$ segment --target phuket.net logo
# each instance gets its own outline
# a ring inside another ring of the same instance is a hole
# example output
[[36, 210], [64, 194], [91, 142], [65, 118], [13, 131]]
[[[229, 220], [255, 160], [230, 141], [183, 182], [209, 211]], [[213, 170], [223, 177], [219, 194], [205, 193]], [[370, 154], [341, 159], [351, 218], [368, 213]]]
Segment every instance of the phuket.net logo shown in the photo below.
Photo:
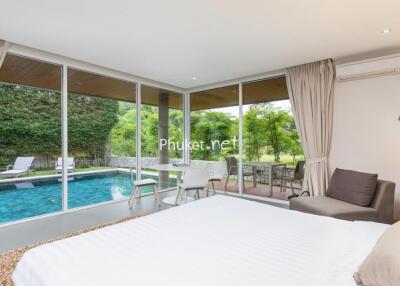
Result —
[[220, 151], [226, 149], [231, 148], [235, 149], [238, 143], [237, 137], [233, 137], [232, 139], [228, 140], [212, 140], [207, 142], [202, 140], [198, 141], [192, 141], [184, 142], [172, 141], [168, 139], [160, 139], [159, 143], [159, 147], [160, 151], [168, 147], [168, 150], [175, 151], [175, 150], [180, 151], [187, 149], [191, 151], [199, 151], [197, 150], [203, 151], [207, 150]]

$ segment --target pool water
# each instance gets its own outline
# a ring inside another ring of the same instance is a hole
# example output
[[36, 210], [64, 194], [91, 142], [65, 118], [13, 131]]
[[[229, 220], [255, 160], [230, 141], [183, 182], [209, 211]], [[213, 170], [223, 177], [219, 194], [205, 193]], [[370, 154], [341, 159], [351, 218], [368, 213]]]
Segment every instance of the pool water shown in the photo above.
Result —
[[[4, 223], [54, 212], [61, 211], [62, 201], [61, 183], [59, 178], [36, 181], [26, 181], [17, 183], [0, 185], [0, 223]], [[68, 183], [68, 208], [75, 208], [108, 201], [129, 197], [132, 191], [133, 187], [129, 174], [121, 173], [105, 173], [107, 174], [85, 175], [75, 175]], [[176, 179], [169, 179], [169, 186], [172, 187], [176, 185]], [[143, 187], [141, 193], [151, 192], [151, 187]], [[150, 178], [157, 179], [157, 177], [142, 175], [142, 178]]]

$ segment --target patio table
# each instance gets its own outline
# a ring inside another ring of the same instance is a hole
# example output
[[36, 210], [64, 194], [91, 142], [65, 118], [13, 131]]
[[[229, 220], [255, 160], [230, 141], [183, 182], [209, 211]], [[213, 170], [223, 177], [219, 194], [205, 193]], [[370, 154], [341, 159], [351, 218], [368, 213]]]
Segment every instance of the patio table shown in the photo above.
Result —
[[[174, 172], [176, 172], [177, 178], [177, 185], [181, 183], [182, 183], [182, 173], [191, 168], [189, 164], [189, 166], [176, 166], [172, 164], [155, 164], [147, 167], [146, 168], [159, 171]], [[168, 196], [161, 201], [165, 204], [171, 205], [175, 205], [176, 200], [178, 195], [178, 192], [176, 188], [176, 194], [174, 195]], [[187, 200], [188, 202], [194, 200], [194, 197], [189, 197], [188, 195]], [[179, 204], [180, 204], [185, 200], [183, 195], [178, 203]]]
[[261, 169], [262, 170], [268, 169], [268, 188], [271, 198], [273, 195], [273, 188], [272, 184], [273, 174], [273, 169], [277, 167], [286, 166], [286, 164], [282, 163], [271, 163], [255, 162], [251, 162], [249, 163], [243, 163], [243, 166], [250, 166], [259, 170]]

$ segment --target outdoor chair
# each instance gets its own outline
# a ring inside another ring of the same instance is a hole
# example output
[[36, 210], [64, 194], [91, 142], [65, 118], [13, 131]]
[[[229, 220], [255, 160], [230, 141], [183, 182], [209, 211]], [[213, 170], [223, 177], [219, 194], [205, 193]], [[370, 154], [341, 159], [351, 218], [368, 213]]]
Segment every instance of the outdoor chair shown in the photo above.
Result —
[[182, 190], [184, 193], [186, 203], [187, 201], [187, 192], [193, 190], [197, 191], [196, 192], [197, 197], [199, 200], [200, 196], [199, 191], [202, 190], [206, 190], [208, 197], [208, 183], [210, 178], [210, 174], [208, 170], [202, 169], [190, 168], [184, 172], [183, 181], [182, 183], [179, 183], [177, 187], [178, 193], [176, 197], [175, 205], [179, 205], [179, 199], [182, 194]]
[[[214, 183], [217, 182], [222, 182], [222, 181], [225, 177], [227, 172], [225, 164], [222, 162], [217, 162], [212, 164], [212, 174], [210, 178], [209, 179], [209, 183], [211, 183], [214, 195], [216, 192]], [[208, 197], [208, 193], [207, 191], [207, 195]]]
[[274, 164], [272, 165], [266, 164], [263, 166], [261, 165], [256, 167], [256, 172], [259, 184], [269, 184], [268, 176], [269, 172], [269, 168], [272, 168], [272, 185], [277, 185], [277, 181], [278, 182], [280, 183], [282, 175], [283, 175], [286, 168], [286, 164], [282, 163], [283, 164]]
[[[227, 178], [225, 184], [225, 191], [227, 190], [227, 186], [229, 179], [230, 175], [236, 176], [238, 182], [238, 163], [236, 158], [232, 156], [230, 157], [225, 157], [225, 159], [227, 167]], [[253, 166], [247, 165], [243, 165], [242, 174], [243, 190], [245, 190], [245, 177], [252, 177], [253, 179], [253, 187], [256, 187], [256, 168]]]
[[296, 194], [295, 191], [293, 184], [296, 183], [300, 184], [300, 186], [302, 186], [304, 177], [305, 163], [305, 161], [298, 161], [294, 169], [292, 168], [285, 167], [283, 168], [281, 176], [277, 176], [276, 178], [280, 180], [281, 180], [280, 189], [281, 192], [286, 191], [287, 183], [288, 181], [290, 184], [290, 186], [292, 193], [288, 198], [289, 199], [300, 196], [298, 195], [300, 194]]
[[288, 167], [287, 168], [286, 164], [281, 164], [277, 165], [273, 165], [272, 168], [272, 177], [273, 185], [278, 185], [278, 181], [280, 186], [281, 182], [281, 178], [283, 174], [284, 174]]
[[15, 178], [29, 173], [30, 170], [33, 170], [34, 173], [33, 165], [34, 157], [17, 157], [16, 161], [15, 159], [14, 165], [11, 165], [7, 166], [6, 171], [0, 172], [0, 177], [5, 178]]
[[[68, 172], [73, 172], [75, 168], [75, 162], [73, 157], [68, 157], [67, 162], [67, 166]], [[60, 156], [56, 162], [56, 166], [55, 167], [56, 173], [58, 173], [62, 172], [62, 159]]]

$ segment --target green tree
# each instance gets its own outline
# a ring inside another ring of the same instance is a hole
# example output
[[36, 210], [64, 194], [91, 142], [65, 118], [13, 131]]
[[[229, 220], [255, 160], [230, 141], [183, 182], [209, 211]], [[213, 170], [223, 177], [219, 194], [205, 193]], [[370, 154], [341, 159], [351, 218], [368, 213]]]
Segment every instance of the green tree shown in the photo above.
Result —
[[[31, 155], [44, 157], [52, 160], [61, 153], [61, 98], [60, 93], [15, 85], [8, 85], [0, 84], [0, 167], [10, 164], [18, 156]], [[74, 94], [68, 94], [68, 135], [69, 139], [68, 146], [70, 153], [75, 156], [89, 156], [101, 159], [112, 145], [112, 154], [120, 156], [135, 156], [136, 134], [136, 105], [131, 103]], [[270, 153], [274, 155], [275, 161], [279, 161], [281, 153], [290, 154], [296, 161], [296, 156], [302, 154], [300, 142], [295, 126], [293, 117], [290, 112], [278, 109], [270, 104], [255, 104], [244, 115], [244, 151], [247, 160], [261, 160], [263, 154]], [[192, 159], [217, 160], [226, 155], [238, 153], [238, 143], [234, 146], [231, 140], [234, 136], [238, 139], [239, 119], [222, 112], [210, 111], [191, 111], [191, 141], [203, 142], [204, 146], [212, 146], [212, 141], [219, 141], [230, 140], [230, 144], [221, 151], [218, 144], [212, 148], [192, 151]], [[158, 127], [158, 106], [143, 105], [141, 109], [141, 120], [142, 156], [158, 157]], [[172, 142], [183, 142], [183, 110], [169, 109], [169, 137]], [[175, 149], [170, 149], [170, 157], [182, 157], [182, 151]]]
[[287, 143], [288, 139], [288, 134], [285, 129], [285, 127], [289, 120], [289, 114], [285, 111], [274, 109], [271, 104], [262, 104], [263, 108], [263, 118], [265, 126], [267, 141], [267, 145], [271, 148], [276, 162], [280, 162], [280, 154], [285, 151], [288, 145]]
[[158, 126], [159, 122], [158, 118], [158, 108], [153, 106], [143, 105], [141, 109], [141, 132], [142, 156], [156, 157], [158, 154], [158, 148], [159, 144], [158, 135]]
[[273, 154], [276, 162], [280, 162], [280, 156], [282, 153], [291, 154], [294, 160], [296, 155], [302, 154], [299, 138], [297, 133], [293, 116], [290, 112], [275, 107], [269, 103], [262, 104], [256, 104], [251, 106], [244, 116], [244, 130], [243, 134], [244, 138], [244, 149], [247, 161], [255, 159], [259, 160], [264, 152]]
[[[129, 106], [124, 103], [120, 103], [120, 110], [118, 118], [118, 123], [113, 127], [112, 132], [112, 154], [118, 156], [130, 156], [132, 157], [136, 155], [136, 107], [134, 104], [130, 104], [130, 109], [125, 109]], [[121, 105], [124, 109], [124, 112], [121, 112]]]
[[[179, 146], [175, 146], [181, 148], [182, 150], [183, 139], [183, 111], [181, 110], [170, 109], [169, 116], [169, 139], [173, 142], [177, 144], [179, 144]], [[170, 157], [175, 158], [181, 158], [183, 155], [183, 151], [176, 148], [174, 149], [170, 150]]]
[[222, 141], [231, 139], [232, 129], [231, 131], [232, 122], [231, 118], [226, 114], [221, 112], [209, 111], [197, 111], [191, 113], [191, 142], [203, 142], [204, 147], [203, 150], [192, 150], [192, 158], [194, 159], [207, 160], [218, 159], [221, 152], [220, 145], [216, 144], [212, 145], [214, 141], [222, 142]]
[[254, 105], [244, 114], [244, 135], [243, 133], [244, 141], [244, 149], [247, 160], [252, 161], [255, 159], [260, 162], [261, 154], [261, 150], [265, 148], [266, 145], [267, 135], [265, 131], [265, 126], [263, 118], [264, 114], [264, 110], [258, 105]]
[[287, 128], [288, 136], [289, 138], [287, 146], [288, 153], [292, 156], [292, 164], [295, 165], [296, 163], [296, 156], [298, 155], [302, 155], [303, 153], [299, 136], [296, 129], [295, 122], [293, 116], [290, 116]]

